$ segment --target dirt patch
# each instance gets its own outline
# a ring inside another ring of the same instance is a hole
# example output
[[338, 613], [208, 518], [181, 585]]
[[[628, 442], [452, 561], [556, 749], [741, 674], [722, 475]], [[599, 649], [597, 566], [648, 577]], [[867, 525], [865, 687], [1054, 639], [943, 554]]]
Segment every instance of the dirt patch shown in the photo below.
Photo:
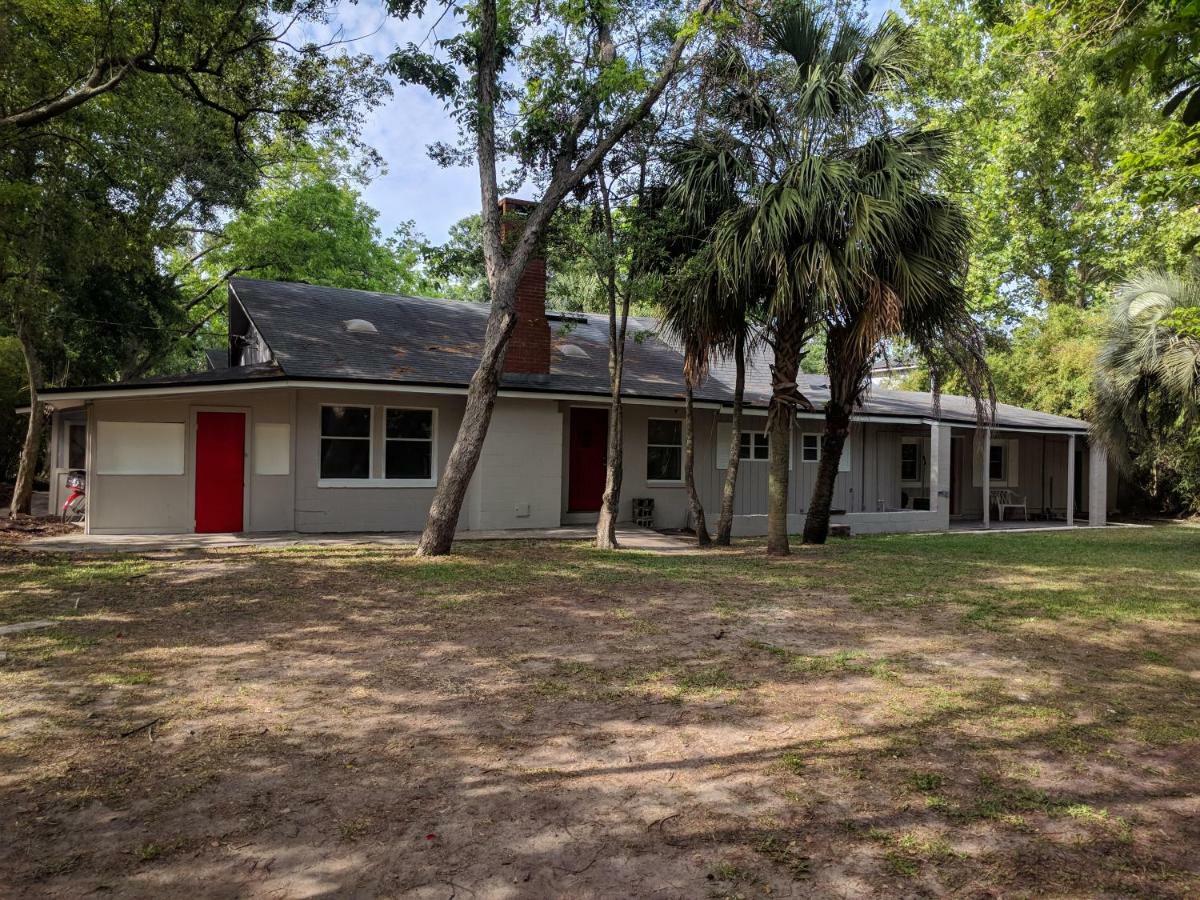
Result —
[[[774, 562], [752, 549], [700, 556], [611, 555], [563, 543], [462, 545], [463, 555], [422, 562], [403, 552], [358, 548], [224, 550], [153, 559], [49, 558], [21, 551], [0, 557], [3, 621], [36, 615], [60, 620], [57, 629], [6, 639], [0, 673], [0, 797], [12, 823], [0, 848], [0, 883], [17, 895], [216, 896], [638, 897], [1123, 895], [1188, 896], [1200, 891], [1200, 692], [1198, 561], [1184, 558], [1155, 587], [1184, 613], [1077, 617], [1030, 612], [1031, 587], [1020, 578], [973, 573], [979, 542], [921, 537], [905, 542], [852, 542]], [[1059, 579], [1097, 578], [1092, 589], [1129, 600], [1120, 573], [1103, 571], [1117, 545], [1101, 534], [1087, 556], [1056, 564]], [[918, 568], [926, 552], [939, 566], [877, 579], [871, 599], [854, 599], [858, 582], [897, 554]], [[1042, 551], [1019, 554], [1030, 567], [1070, 558], [1066, 534]]]
[[72, 524], [64, 524], [58, 516], [22, 516], [14, 519], [6, 516], [0, 519], [0, 543], [21, 543], [36, 537], [46, 537], [77, 533], [81, 530], [80, 526]]

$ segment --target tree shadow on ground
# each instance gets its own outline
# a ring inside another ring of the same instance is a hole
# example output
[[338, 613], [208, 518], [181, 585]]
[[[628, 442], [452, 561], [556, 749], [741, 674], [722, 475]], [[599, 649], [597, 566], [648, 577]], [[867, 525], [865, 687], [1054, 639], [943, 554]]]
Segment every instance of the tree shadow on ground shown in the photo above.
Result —
[[[19, 892], [230, 895], [698, 896], [771, 892], [773, 896], [1110, 892], [1184, 896], [1197, 890], [1197, 689], [1188, 672], [1196, 621], [1031, 618], [1038, 588], [1000, 583], [980, 588], [1000, 612], [982, 622], [970, 615], [980, 602], [906, 598], [921, 582], [912, 572], [867, 602], [848, 599], [858, 586], [838, 579], [872, 565], [869, 546], [838, 548], [771, 564], [745, 553], [703, 557], [604, 556], [572, 544], [472, 546], [461, 556], [426, 563], [397, 552], [353, 548], [202, 552], [144, 561], [79, 560], [90, 575], [64, 573], [56, 562], [8, 561], [3, 583], [44, 585], [11, 605], [56, 614], [81, 599], [57, 630], [21, 638], [1, 674], [7, 697], [0, 750], [0, 791], [15, 824], [0, 854], [0, 875]], [[967, 572], [987, 562], [970, 547], [948, 557], [944, 570]], [[1058, 569], [1061, 580], [1100, 565], [1091, 557]], [[878, 566], [897, 546], [880, 541]]]

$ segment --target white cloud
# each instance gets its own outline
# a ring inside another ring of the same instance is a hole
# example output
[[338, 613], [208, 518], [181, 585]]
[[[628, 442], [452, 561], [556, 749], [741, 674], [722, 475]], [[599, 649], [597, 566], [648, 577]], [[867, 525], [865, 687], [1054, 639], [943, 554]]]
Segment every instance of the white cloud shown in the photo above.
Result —
[[[380, 226], [386, 235], [405, 220], [415, 220], [417, 228], [433, 241], [443, 241], [451, 224], [479, 209], [479, 187], [475, 168], [443, 168], [430, 160], [425, 149], [432, 143], [456, 141], [456, 126], [439, 101], [422, 88], [397, 84], [393, 79], [394, 97], [368, 115], [361, 137], [383, 157], [387, 172], [375, 178], [364, 191], [365, 200], [380, 211]], [[381, 61], [399, 45], [425, 42], [442, 9], [435, 5], [422, 18], [404, 21], [387, 16], [379, 4], [342, 2], [326, 25], [305, 27], [301, 38], [321, 42], [336, 38], [353, 41], [344, 46], [351, 53], [367, 53]], [[449, 16], [440, 23], [438, 36], [445, 36], [452, 24]]]
[[[414, 220], [419, 231], [435, 242], [443, 241], [451, 224], [479, 210], [480, 199], [477, 174], [474, 167], [444, 169], [429, 159], [426, 149], [432, 142], [455, 142], [457, 135], [455, 124], [440, 102], [422, 88], [393, 83], [394, 97], [368, 116], [362, 136], [384, 159], [387, 171], [369, 184], [364, 192], [367, 201], [380, 211], [380, 226], [387, 235], [404, 220]], [[343, 0], [326, 26], [305, 28], [302, 38], [324, 42], [336, 36], [355, 40], [346, 47], [352, 53], [367, 53], [381, 61], [399, 45], [426, 43], [444, 8], [435, 2], [420, 19], [400, 20], [387, 16], [381, 5], [370, 2], [350, 3]], [[898, 0], [868, 0], [869, 13], [876, 19], [885, 9], [898, 7]], [[436, 36], [445, 37], [454, 26], [449, 15], [439, 23]]]

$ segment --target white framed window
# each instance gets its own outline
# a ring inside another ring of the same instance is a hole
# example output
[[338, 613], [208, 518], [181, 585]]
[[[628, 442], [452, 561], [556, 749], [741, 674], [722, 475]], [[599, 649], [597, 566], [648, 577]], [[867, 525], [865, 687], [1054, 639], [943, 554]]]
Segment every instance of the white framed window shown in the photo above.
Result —
[[989, 470], [989, 480], [993, 482], [1007, 482], [1007, 446], [1003, 443], [994, 443], [990, 445]]
[[319, 479], [326, 482], [363, 481], [370, 479], [373, 426], [372, 406], [322, 405], [320, 409], [320, 423], [321, 429]]
[[321, 443], [318, 487], [378, 487], [383, 488], [432, 487], [437, 485], [437, 411], [433, 408], [421, 408], [325, 404], [320, 407], [321, 427]]
[[[992, 487], [1017, 487], [1019, 479], [1019, 447], [1020, 443], [1018, 439], [1001, 439], [993, 438], [990, 443], [988, 457], [986, 462], [989, 482]], [[978, 453], [976, 453], [973, 468], [973, 484], [978, 487], [982, 482], [982, 474], [979, 464]]]
[[740, 444], [739, 459], [743, 461], [769, 461], [769, 436], [762, 432], [742, 432], [740, 436]]
[[[757, 430], [742, 431], [739, 436], [739, 460], [744, 463], [767, 462], [771, 459], [770, 448], [770, 437], [766, 430]], [[723, 470], [728, 469], [729, 451], [729, 444], [732, 434], [731, 422], [719, 422], [716, 427], [716, 437], [714, 445], [714, 461], [716, 469]], [[794, 451], [788, 454], [788, 468], [793, 469], [796, 456]]]
[[821, 435], [818, 433], [802, 433], [800, 449], [801, 461], [804, 463], [819, 463], [821, 458]]
[[900, 480], [902, 484], [922, 484], [922, 441], [917, 438], [904, 438], [901, 443], [900, 450]]
[[682, 479], [683, 422], [677, 419], [658, 419], [652, 418], [647, 420], [647, 482], [668, 482], [679, 483]]
[[427, 409], [387, 407], [384, 411], [384, 479], [390, 482], [398, 482], [414, 486], [432, 486], [436, 480], [436, 456], [435, 452], [436, 432], [436, 409]]

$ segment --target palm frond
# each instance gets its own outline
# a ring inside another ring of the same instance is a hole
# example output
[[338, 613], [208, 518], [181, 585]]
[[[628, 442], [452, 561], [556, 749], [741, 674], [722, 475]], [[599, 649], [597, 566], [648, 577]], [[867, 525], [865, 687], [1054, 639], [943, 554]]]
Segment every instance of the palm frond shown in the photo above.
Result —
[[1180, 310], [1200, 310], [1200, 279], [1152, 271], [1137, 275], [1119, 287], [1114, 296], [1103, 345], [1098, 356], [1092, 431], [1095, 438], [1103, 442], [1120, 465], [1130, 465], [1133, 446], [1159, 432], [1195, 427], [1200, 416], [1200, 341], [1192, 334], [1177, 330], [1174, 323]]

